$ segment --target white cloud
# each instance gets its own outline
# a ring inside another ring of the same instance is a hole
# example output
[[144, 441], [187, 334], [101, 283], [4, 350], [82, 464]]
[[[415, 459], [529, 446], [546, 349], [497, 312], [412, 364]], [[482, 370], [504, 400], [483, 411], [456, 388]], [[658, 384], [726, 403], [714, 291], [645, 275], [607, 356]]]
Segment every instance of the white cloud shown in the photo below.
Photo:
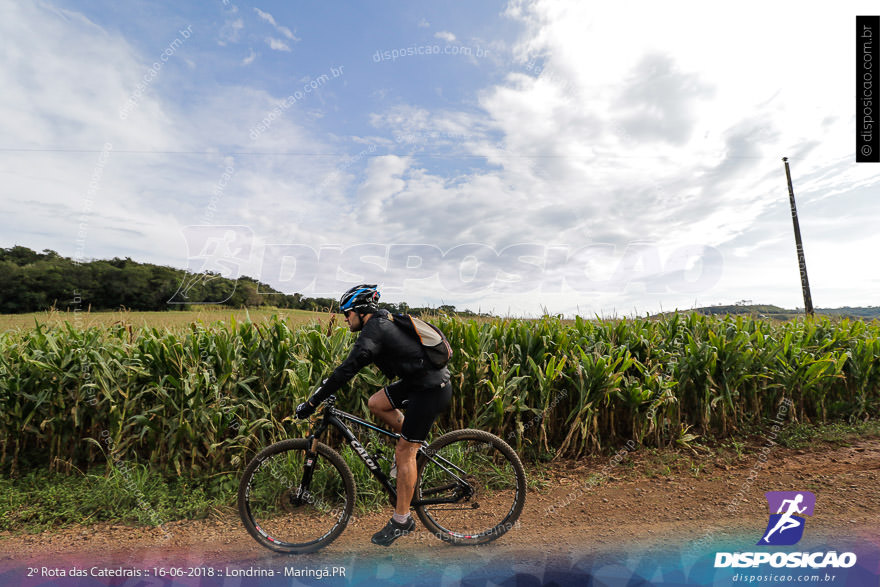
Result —
[[418, 21], [417, 26], [420, 28], [428, 28], [430, 27], [430, 23], [423, 17]]
[[270, 14], [255, 7], [254, 9], [260, 18], [271, 24], [274, 28], [288, 39], [293, 41], [297, 41], [301, 40], [294, 35], [289, 28], [277, 24], [273, 16]]
[[[0, 131], [6, 144], [24, 148], [80, 148], [86, 153], [8, 152], [0, 163], [0, 233], [36, 250], [48, 247], [71, 256], [89, 183], [103, 144], [114, 145], [88, 216], [87, 256], [125, 256], [182, 266], [187, 255], [180, 228], [200, 220], [226, 165], [236, 172], [217, 205], [216, 222], [248, 225], [259, 243], [298, 243], [310, 246], [414, 243], [448, 250], [500, 251], [524, 244], [537, 246], [536, 288], [528, 295], [494, 290], [473, 293], [451, 270], [466, 272], [469, 262], [431, 261], [446, 272], [443, 278], [410, 283], [400, 297], [413, 305], [442, 302], [503, 312], [573, 311], [630, 313], [745, 299], [791, 306], [801, 303], [781, 156], [790, 156], [816, 305], [868, 304], [880, 278], [876, 264], [864, 263], [864, 251], [877, 249], [877, 168], [852, 163], [851, 71], [839, 64], [851, 62], [851, 29], [826, 26], [830, 18], [851, 19], [851, 9], [823, 15], [762, 4], [760, 20], [747, 13], [725, 13], [725, 27], [719, 27], [715, 9], [696, 3], [677, 9], [650, 3], [596, 8], [584, 2], [512, 2], [506, 13], [525, 29], [510, 50], [514, 63], [481, 61], [503, 67], [457, 87], [465, 98], [438, 106], [403, 99], [395, 78], [383, 78], [362, 95], [399, 97], [380, 102], [368, 120], [375, 128], [365, 137], [342, 138], [320, 126], [324, 107], [315, 93], [283, 111], [255, 141], [247, 133], [276, 108], [281, 98], [248, 87], [184, 85], [187, 45], [170, 59], [125, 122], [117, 116], [162, 48], [151, 55], [75, 12], [19, 3], [0, 22], [0, 34], [8, 46], [0, 72]], [[709, 272], [722, 269], [713, 281], [699, 282], [701, 265], [686, 247], [711, 247], [716, 254], [704, 257]], [[536, 265], [494, 255], [485, 267], [507, 271]], [[238, 42], [245, 23], [238, 18], [225, 23], [219, 42]], [[265, 40], [273, 50], [291, 51], [282, 32]], [[562, 288], [562, 274], [581, 280], [580, 290]], [[778, 64], [788, 47], [798, 47], [798, 58]], [[344, 116], [360, 122], [366, 112], [351, 108]], [[258, 10], [256, 15], [281, 31], [272, 15]], [[226, 152], [279, 153], [227, 158]], [[258, 54], [251, 48], [241, 65], [251, 64]], [[341, 277], [327, 274], [330, 292]], [[290, 152], [339, 156], [291, 157]], [[295, 75], [319, 75], [322, 65]], [[376, 279], [397, 277], [377, 270]]]
[[253, 8], [260, 18], [270, 23], [273, 27], [277, 27], [277, 23], [272, 15], [266, 12], [262, 11], [258, 8]]
[[291, 48], [284, 42], [278, 39], [271, 37], [267, 37], [265, 40], [266, 42], [272, 50], [290, 52]]
[[394, 219], [383, 214], [383, 207], [389, 204], [395, 195], [402, 191], [407, 183], [401, 178], [408, 168], [408, 162], [406, 158], [390, 155], [372, 158], [367, 165], [366, 177], [359, 187], [357, 193], [357, 199], [356, 216], [367, 222], [381, 222]]
[[456, 36], [452, 33], [447, 31], [439, 31], [434, 34], [434, 37], [440, 39], [444, 40], [447, 42], [453, 42], [456, 40]]
[[[289, 109], [253, 142], [247, 132], [274, 108], [278, 99], [263, 92], [237, 86], [194, 87], [187, 90], [191, 103], [177, 103], [181, 88], [175, 82], [175, 60], [183, 57], [183, 47], [163, 67], [125, 121], [118, 115], [156, 56], [138, 52], [126, 40], [103, 29], [76, 12], [50, 10], [34, 4], [19, 5], [0, 22], [0, 33], [14, 49], [4, 54], [0, 83], [10, 90], [0, 93], [0, 111], [17, 115], [0, 117], [0, 129], [6, 146], [30, 150], [5, 154], [0, 164], [3, 196], [0, 200], [0, 233], [14, 242], [39, 250], [50, 248], [71, 257], [81, 248], [86, 257], [130, 256], [141, 261], [185, 267], [187, 251], [182, 228], [200, 222], [211, 203], [219, 180], [227, 166], [236, 170], [217, 201], [213, 221], [219, 224], [249, 224], [263, 243], [279, 232], [279, 218], [285, 230], [302, 223], [310, 232], [314, 228], [299, 215], [307, 212], [310, 219], [322, 219], [321, 208], [329, 203], [344, 204], [330, 195], [310, 202], [315, 186], [334, 167], [332, 162], [290, 166], [290, 158], [257, 157], [231, 158], [222, 153], [253, 150], [260, 152], [323, 152], [329, 148], [303, 131], [297, 120], [305, 116], [299, 107]], [[88, 235], [82, 247], [76, 241], [81, 224]], [[99, 153], [105, 144], [113, 145], [102, 164]], [[48, 36], [38, 39], [30, 33], [36, 26]], [[100, 179], [93, 190], [88, 186], [100, 167]], [[260, 275], [258, 265], [249, 274]], [[309, 238], [308, 232], [295, 238]]]
[[244, 21], [240, 18], [235, 19], [227, 19], [219, 32], [219, 37], [218, 44], [224, 46], [228, 43], [238, 43], [240, 36], [240, 34], [244, 27]]
[[[794, 17], [781, 7], [767, 7], [759, 24], [746, 14], [732, 15], [725, 29], [707, 25], [718, 19], [713, 7], [697, 4], [676, 11], [653, 3], [601, 8], [585, 3], [550, 1], [531, 4], [512, 2], [508, 13], [525, 24], [527, 32], [512, 50], [518, 61], [504, 81], [487, 87], [479, 94], [479, 110], [443, 111], [401, 106], [373, 115], [373, 124], [398, 138], [396, 152], [411, 155], [407, 172], [385, 179], [402, 182], [397, 192], [372, 192], [367, 209], [379, 212], [394, 239], [429, 233], [442, 248], [475, 240], [500, 248], [515, 241], [562, 245], [570, 251], [604, 242], [595, 267], [605, 267], [593, 294], [580, 302], [581, 310], [616, 308], [627, 313], [635, 306], [651, 311], [714, 302], [726, 296], [795, 305], [800, 291], [795, 266], [788, 271], [762, 252], [779, 233], [790, 234], [781, 155], [798, 159], [801, 200], [839, 198], [880, 183], [877, 172], [852, 162], [851, 118], [835, 116], [850, 109], [849, 72], [839, 64], [849, 62], [849, 29], [827, 32], [824, 19], [803, 11]], [[645, 274], [625, 259], [636, 242], [649, 242], [660, 274], [673, 269], [677, 252], [708, 246], [717, 279], [696, 288], [671, 282], [656, 291], [638, 282]], [[826, 256], [814, 261], [816, 275], [847, 275], [852, 299], [878, 280], [877, 268], [867, 269], [856, 256]], [[841, 250], [840, 242], [871, 238], [869, 217], [855, 215], [829, 224], [825, 235], [812, 237], [815, 248]], [[479, 155], [495, 166], [452, 178], [433, 168], [436, 160], [419, 154], [438, 150], [453, 156]], [[542, 297], [550, 307], [573, 311], [577, 294], [561, 290]], [[793, 45], [801, 52], [788, 70], [767, 56], [783, 54]], [[509, 305], [510, 297], [489, 293], [482, 301]], [[822, 45], [804, 40], [820, 34], [834, 37]], [[742, 30], [749, 30], [749, 44], [737, 42]], [[776, 215], [771, 225], [762, 221], [772, 209]], [[842, 216], [831, 207], [821, 215]], [[644, 16], [633, 24], [632, 10]]]

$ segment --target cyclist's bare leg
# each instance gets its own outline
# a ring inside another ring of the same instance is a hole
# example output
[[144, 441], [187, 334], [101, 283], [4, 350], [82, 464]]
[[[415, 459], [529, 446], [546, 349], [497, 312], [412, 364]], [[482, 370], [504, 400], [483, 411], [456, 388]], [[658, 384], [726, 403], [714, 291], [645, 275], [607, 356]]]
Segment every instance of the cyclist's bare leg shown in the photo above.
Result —
[[421, 443], [412, 443], [400, 437], [397, 442], [395, 459], [397, 463], [397, 503], [395, 509], [395, 513], [402, 515], [407, 515], [410, 509], [410, 504], [413, 496], [417, 474], [416, 455]]
[[396, 433], [400, 433], [404, 417], [401, 411], [393, 407], [390, 402], [384, 388], [370, 396], [368, 403], [368, 407], [372, 413], [388, 426]]

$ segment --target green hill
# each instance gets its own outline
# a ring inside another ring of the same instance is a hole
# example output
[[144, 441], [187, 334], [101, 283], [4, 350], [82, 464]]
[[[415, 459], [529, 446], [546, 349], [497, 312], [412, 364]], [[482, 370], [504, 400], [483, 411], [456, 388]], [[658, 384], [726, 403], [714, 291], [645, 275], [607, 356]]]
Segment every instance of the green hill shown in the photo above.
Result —
[[[213, 272], [195, 274], [179, 269], [134, 261], [130, 258], [82, 262], [61, 256], [53, 250], [45, 249], [40, 254], [22, 245], [0, 249], [0, 314], [15, 314], [46, 311], [53, 308], [62, 311], [96, 311], [125, 309], [139, 311], [187, 310], [196, 305], [211, 304], [236, 308], [269, 306], [277, 308], [317, 311], [334, 308], [337, 300], [329, 298], [308, 298], [299, 293], [290, 295], [279, 292], [267, 284], [246, 276], [230, 279]], [[422, 313], [441, 312], [463, 316], [474, 316], [474, 312], [457, 310], [453, 305], [444, 305], [437, 308], [415, 308], [402, 303], [379, 303], [380, 307], [396, 312]]]
[[[752, 304], [735, 304], [733, 305], [720, 305], [695, 308], [691, 311], [706, 315], [744, 315], [782, 320], [788, 320], [804, 315], [804, 309], [786, 309], [774, 305]], [[876, 306], [862, 307], [852, 307], [846, 306], [841, 308], [815, 308], [815, 313], [823, 315], [854, 319], [875, 319], [880, 318], [880, 307]]]

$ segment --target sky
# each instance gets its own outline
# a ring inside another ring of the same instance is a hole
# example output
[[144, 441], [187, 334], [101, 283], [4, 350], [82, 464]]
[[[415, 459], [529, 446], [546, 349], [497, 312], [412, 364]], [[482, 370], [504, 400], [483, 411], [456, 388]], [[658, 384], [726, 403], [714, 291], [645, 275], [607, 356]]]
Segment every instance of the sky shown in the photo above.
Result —
[[434, 307], [444, 304], [503, 315], [636, 315], [748, 300], [791, 308], [803, 306], [783, 157], [789, 157], [813, 301], [817, 307], [879, 305], [880, 164], [855, 163], [855, 15], [877, 12], [873, 3], [745, 2], [732, 7], [715, 3], [537, 1], [320, 3], [208, 1], [204, 2], [0, 1], [0, 247], [47, 248], [77, 260], [120, 258], [258, 279], [284, 292], [333, 298], [352, 285], [378, 282], [384, 301]]

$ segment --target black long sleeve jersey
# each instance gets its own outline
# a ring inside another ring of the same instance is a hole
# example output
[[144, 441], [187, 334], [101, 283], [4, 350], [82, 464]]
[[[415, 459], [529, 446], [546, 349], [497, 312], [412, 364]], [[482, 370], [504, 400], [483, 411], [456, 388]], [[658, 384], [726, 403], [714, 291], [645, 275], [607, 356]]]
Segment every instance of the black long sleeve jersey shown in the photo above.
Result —
[[425, 379], [434, 380], [437, 375], [445, 375], [444, 379], [448, 379], [448, 371], [446, 367], [438, 369], [429, 362], [420, 343], [393, 323], [387, 310], [379, 309], [364, 325], [348, 356], [315, 393], [310, 400], [316, 405], [334, 393], [352, 378], [356, 373], [369, 364], [376, 364], [383, 374], [390, 379], [397, 378], [410, 381]]

